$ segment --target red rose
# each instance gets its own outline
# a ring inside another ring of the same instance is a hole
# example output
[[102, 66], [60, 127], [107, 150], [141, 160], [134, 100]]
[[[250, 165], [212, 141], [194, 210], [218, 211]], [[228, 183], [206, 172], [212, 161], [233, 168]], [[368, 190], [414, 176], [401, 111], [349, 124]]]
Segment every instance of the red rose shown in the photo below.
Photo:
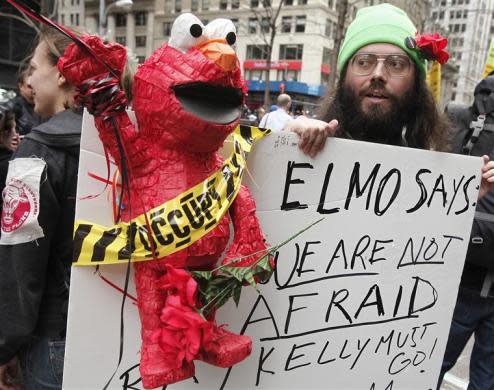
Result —
[[197, 283], [188, 272], [182, 269], [178, 269], [166, 263], [166, 273], [158, 280], [158, 287], [165, 290], [168, 295], [177, 295], [180, 297], [182, 304], [190, 306], [197, 306]]
[[448, 42], [447, 38], [443, 37], [439, 33], [430, 34], [426, 34], [422, 35], [417, 32], [415, 38], [416, 43], [418, 48], [425, 58], [429, 60], [434, 60], [438, 61], [442, 65], [448, 61], [449, 57], [449, 53], [445, 49]]
[[182, 367], [184, 360], [190, 362], [196, 359], [202, 346], [210, 342], [212, 338], [212, 323], [208, 322], [198, 313], [190, 307], [182, 304], [180, 297], [172, 295], [168, 296], [160, 317], [163, 327], [153, 335], [154, 340], [157, 341], [164, 352], [168, 363], [171, 367], [178, 368]]

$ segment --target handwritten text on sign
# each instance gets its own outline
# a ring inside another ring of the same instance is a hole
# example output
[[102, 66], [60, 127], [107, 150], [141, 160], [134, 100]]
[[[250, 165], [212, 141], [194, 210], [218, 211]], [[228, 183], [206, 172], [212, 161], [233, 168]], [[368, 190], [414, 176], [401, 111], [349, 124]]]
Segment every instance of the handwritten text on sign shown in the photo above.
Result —
[[[231, 304], [218, 313], [218, 323], [228, 323], [230, 329], [247, 334], [255, 340], [251, 358], [227, 371], [197, 362], [195, 379], [168, 386], [168, 389], [360, 389], [400, 389], [420, 390], [435, 389], [446, 341], [469, 236], [479, 183], [480, 159], [342, 140], [330, 139], [322, 155], [314, 160], [299, 153], [294, 134], [274, 134], [258, 145], [251, 156], [249, 170], [253, 178], [250, 187], [256, 199], [259, 217], [269, 243], [277, 244], [323, 216], [324, 220], [279, 250], [276, 256], [278, 267], [271, 281], [260, 288], [261, 294], [245, 289], [238, 309]], [[102, 386], [113, 370], [118, 354], [116, 335], [119, 317], [116, 313], [112, 325], [105, 313], [105, 323], [91, 340], [72, 344], [68, 357], [72, 356], [91, 371], [91, 378], [70, 370], [65, 389], [77, 388], [76, 384]], [[98, 323], [95, 312], [84, 306], [101, 305], [98, 288], [115, 295], [114, 307], [101, 308], [100, 313], [118, 312], [120, 297], [88, 274], [76, 268], [71, 293], [85, 295], [77, 310], [72, 313], [70, 335], [86, 322]], [[136, 307], [129, 304], [126, 309], [127, 322], [124, 359], [111, 387], [117, 389], [136, 389], [141, 387], [138, 369], [139, 333]], [[92, 344], [100, 351], [103, 344], [109, 346], [98, 360], [89, 354]], [[114, 281], [123, 280], [124, 267], [110, 271]]]

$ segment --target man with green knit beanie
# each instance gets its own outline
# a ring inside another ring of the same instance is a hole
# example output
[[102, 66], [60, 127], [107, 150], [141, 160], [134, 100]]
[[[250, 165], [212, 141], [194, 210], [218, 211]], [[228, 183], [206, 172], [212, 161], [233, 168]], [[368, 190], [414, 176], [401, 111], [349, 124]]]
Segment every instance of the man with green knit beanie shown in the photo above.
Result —
[[[312, 121], [303, 118], [291, 122], [285, 129], [298, 133], [301, 137], [300, 148], [312, 157], [321, 149], [328, 135], [379, 143], [427, 149], [444, 150], [446, 146], [447, 123], [437, 109], [430, 91], [425, 82], [426, 68], [426, 59], [447, 59], [447, 54], [443, 49], [447, 41], [438, 35], [417, 35], [417, 29], [404, 11], [387, 3], [360, 9], [355, 19], [349, 26], [338, 56], [338, 68], [339, 80], [336, 91], [329, 91], [322, 103], [319, 117], [325, 122]], [[430, 47], [441, 48], [434, 51]]]

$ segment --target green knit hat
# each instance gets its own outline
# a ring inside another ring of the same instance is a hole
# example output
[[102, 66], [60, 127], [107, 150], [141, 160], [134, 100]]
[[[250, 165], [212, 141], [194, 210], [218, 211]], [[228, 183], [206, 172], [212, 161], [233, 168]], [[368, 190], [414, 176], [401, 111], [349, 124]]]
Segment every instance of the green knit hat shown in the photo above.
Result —
[[425, 77], [426, 71], [426, 61], [419, 55], [418, 51], [408, 48], [405, 44], [406, 37], [414, 37], [417, 30], [405, 12], [401, 9], [387, 3], [381, 4], [360, 9], [357, 13], [355, 20], [349, 26], [345, 38], [340, 50], [338, 60], [338, 71], [341, 73], [345, 65], [354, 54], [361, 48], [367, 45], [375, 43], [387, 43], [395, 45], [403, 49], [416, 64], [422, 76]]

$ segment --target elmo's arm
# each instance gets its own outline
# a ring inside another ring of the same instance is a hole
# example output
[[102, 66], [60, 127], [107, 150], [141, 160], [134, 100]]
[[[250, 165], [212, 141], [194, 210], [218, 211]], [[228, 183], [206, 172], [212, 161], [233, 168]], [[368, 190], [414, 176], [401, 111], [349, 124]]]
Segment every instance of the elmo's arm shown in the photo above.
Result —
[[127, 97], [120, 86], [120, 79], [124, 71], [127, 58], [125, 47], [118, 44], [104, 43], [99, 37], [86, 35], [80, 38], [93, 50], [97, 57], [104, 61], [113, 71], [113, 75], [109, 69], [88, 52], [82, 49], [74, 43], [68, 46], [64, 54], [58, 61], [58, 69], [68, 82], [76, 87], [78, 94], [76, 98], [77, 102], [87, 108], [90, 113], [95, 117], [95, 122], [101, 139], [105, 147], [120, 166], [121, 155], [126, 154], [126, 160], [132, 165], [140, 161], [139, 154], [144, 148], [139, 144], [140, 140], [136, 130], [125, 110], [128, 103]]
[[[234, 239], [223, 261], [223, 264], [231, 263], [232, 266], [244, 267], [251, 266], [259, 259], [266, 254], [267, 246], [258, 220], [255, 214], [256, 210], [255, 202], [246, 186], [242, 185], [233, 203], [230, 208], [230, 213], [234, 226]], [[246, 257], [239, 261], [231, 261], [243, 257]]]

